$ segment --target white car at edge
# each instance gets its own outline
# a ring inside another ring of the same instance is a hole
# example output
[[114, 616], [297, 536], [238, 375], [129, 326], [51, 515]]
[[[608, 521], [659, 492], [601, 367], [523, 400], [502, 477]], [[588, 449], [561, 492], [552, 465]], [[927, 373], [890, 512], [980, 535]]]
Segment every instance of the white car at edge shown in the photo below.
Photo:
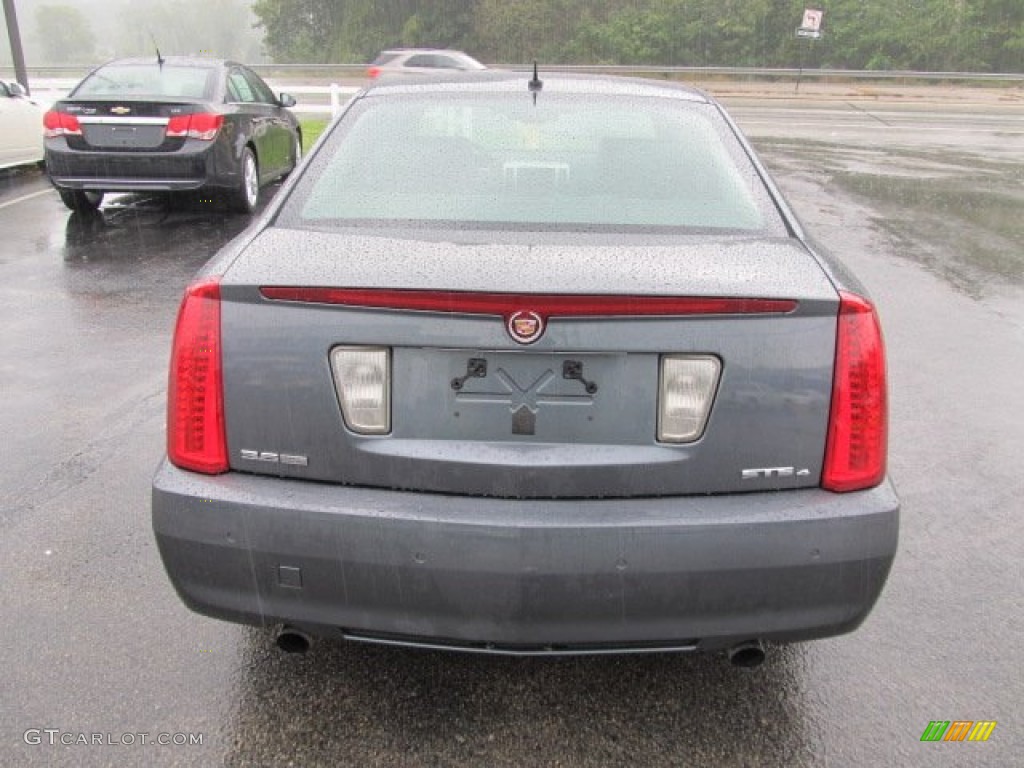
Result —
[[29, 98], [20, 84], [9, 81], [0, 81], [0, 169], [42, 162], [44, 157], [42, 123], [44, 108]]

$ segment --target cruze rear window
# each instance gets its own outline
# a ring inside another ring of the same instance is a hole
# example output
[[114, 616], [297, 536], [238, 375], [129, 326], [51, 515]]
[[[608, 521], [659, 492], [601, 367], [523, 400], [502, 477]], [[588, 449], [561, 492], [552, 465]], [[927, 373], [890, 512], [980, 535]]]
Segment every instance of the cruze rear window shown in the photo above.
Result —
[[752, 231], [779, 230], [781, 223], [759, 176], [726, 122], [712, 105], [667, 99], [540, 93], [535, 103], [524, 87], [522, 94], [494, 96], [437, 93], [363, 98], [348, 111], [316, 157], [281, 213], [285, 223], [318, 227], [440, 222], [482, 226], [537, 225], [547, 228], [676, 228]]
[[73, 93], [73, 97], [126, 99], [152, 97], [201, 99], [210, 97], [215, 69], [203, 67], [185, 67], [166, 64], [159, 66], [155, 61], [151, 63], [127, 64], [106, 66], [90, 74]]

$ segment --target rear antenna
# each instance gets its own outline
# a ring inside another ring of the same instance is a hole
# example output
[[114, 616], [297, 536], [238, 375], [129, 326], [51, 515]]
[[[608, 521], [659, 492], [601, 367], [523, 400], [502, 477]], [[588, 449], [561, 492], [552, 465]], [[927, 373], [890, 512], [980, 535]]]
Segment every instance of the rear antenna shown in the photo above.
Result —
[[538, 70], [537, 61], [534, 59], [533, 66], [533, 77], [528, 83], [528, 90], [532, 93], [534, 106], [536, 106], [538, 92], [542, 91], [543, 85], [543, 81], [540, 80], [538, 76]]
[[161, 69], [165, 61], [161, 55], [158, 45], [152, 33], [150, 31], [150, 36], [156, 50], [157, 61], [158, 65]]

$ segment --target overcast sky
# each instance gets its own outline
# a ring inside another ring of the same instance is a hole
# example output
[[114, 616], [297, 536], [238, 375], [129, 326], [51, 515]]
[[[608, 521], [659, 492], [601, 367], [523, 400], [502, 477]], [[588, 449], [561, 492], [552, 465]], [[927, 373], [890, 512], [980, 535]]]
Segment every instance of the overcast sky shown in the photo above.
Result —
[[[253, 28], [254, 21], [249, 0], [76, 0], [14, 0], [28, 67], [60, 64], [91, 66], [113, 57], [140, 53], [139, 46], [150, 47], [149, 29], [165, 54], [193, 54], [206, 50], [223, 57], [240, 59], [256, 64], [262, 60], [261, 31]], [[75, 43], [67, 48], [58, 46], [59, 55], [67, 57], [65, 61], [56, 61], [41, 39], [37, 23], [37, 9], [42, 6], [66, 6], [79, 10], [87, 21], [87, 37], [90, 32], [93, 46], [89, 51], [80, 41], [81, 36], [75, 36]], [[0, 42], [0, 65], [10, 66], [11, 60], [8, 37], [5, 29]]]

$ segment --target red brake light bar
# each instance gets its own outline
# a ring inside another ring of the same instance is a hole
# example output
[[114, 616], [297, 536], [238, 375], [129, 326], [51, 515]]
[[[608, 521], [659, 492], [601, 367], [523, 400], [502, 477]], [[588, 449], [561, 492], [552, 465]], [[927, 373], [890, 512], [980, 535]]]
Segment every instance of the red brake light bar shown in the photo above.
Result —
[[798, 301], [787, 299], [590, 295], [566, 294], [523, 294], [377, 289], [323, 288], [315, 287], [261, 287], [261, 295], [270, 300], [375, 308], [432, 311], [459, 314], [497, 315], [507, 318], [517, 311], [530, 310], [544, 318], [565, 317], [659, 316], [779, 314], [790, 313], [798, 307]]

